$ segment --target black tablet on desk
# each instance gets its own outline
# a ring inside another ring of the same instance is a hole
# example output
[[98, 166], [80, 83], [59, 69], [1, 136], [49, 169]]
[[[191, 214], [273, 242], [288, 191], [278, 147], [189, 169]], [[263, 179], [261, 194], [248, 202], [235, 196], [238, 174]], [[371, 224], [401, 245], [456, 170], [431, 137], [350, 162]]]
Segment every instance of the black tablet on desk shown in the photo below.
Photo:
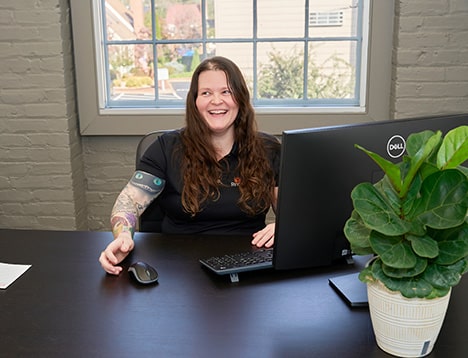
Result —
[[354, 273], [335, 277], [329, 279], [329, 283], [336, 291], [346, 302], [346, 303], [352, 307], [368, 307], [367, 285], [358, 279], [359, 273]]

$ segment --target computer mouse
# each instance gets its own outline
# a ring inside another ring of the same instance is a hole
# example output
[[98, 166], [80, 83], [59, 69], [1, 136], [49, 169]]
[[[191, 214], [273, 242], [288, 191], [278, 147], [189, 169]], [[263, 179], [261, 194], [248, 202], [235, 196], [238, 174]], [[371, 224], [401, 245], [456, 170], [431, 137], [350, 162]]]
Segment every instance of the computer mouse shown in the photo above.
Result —
[[139, 261], [134, 263], [129, 266], [128, 271], [133, 278], [138, 282], [142, 284], [149, 284], [154, 283], [158, 281], [158, 273], [155, 268], [148, 264], [141, 261]]

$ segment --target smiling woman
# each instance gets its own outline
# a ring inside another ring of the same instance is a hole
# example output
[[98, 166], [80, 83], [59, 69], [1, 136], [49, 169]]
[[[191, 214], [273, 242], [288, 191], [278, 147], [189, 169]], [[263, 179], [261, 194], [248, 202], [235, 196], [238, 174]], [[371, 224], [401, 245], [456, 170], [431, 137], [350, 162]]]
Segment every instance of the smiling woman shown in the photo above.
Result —
[[[252, 244], [269, 247], [273, 245], [275, 223], [265, 224], [267, 211], [276, 206], [280, 156], [280, 144], [276, 137], [258, 131], [254, 110], [251, 104], [248, 87], [240, 70], [230, 59], [217, 56], [205, 60], [195, 69], [187, 96], [186, 105], [185, 126], [179, 130], [170, 131], [161, 135], [148, 148], [138, 164], [136, 173], [117, 198], [111, 220], [114, 230], [115, 239], [100, 256], [100, 263], [107, 272], [117, 275], [121, 270], [119, 264], [133, 248], [132, 236], [139, 217], [155, 199], [163, 212], [162, 233], [181, 234], [252, 235]], [[150, 191], [145, 188], [157, 183], [164, 183], [164, 189], [160, 186]], [[143, 181], [147, 186], [135, 185]]]

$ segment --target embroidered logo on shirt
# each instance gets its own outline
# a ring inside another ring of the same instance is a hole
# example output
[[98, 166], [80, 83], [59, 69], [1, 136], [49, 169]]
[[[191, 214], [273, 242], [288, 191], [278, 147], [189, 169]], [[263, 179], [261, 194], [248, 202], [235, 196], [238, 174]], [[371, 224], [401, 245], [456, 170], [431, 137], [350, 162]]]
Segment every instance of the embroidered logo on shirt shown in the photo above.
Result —
[[238, 187], [241, 182], [241, 178], [239, 177], [234, 177], [233, 181], [231, 183], [231, 187]]

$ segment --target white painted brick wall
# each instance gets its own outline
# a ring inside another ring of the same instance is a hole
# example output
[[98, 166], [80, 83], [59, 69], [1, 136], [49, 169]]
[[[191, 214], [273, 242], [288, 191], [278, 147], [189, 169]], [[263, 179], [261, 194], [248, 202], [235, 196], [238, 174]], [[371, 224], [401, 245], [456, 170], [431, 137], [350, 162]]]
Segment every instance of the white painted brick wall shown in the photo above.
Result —
[[84, 157], [86, 165], [85, 170], [88, 184], [87, 193], [87, 198], [89, 214], [89, 230], [110, 230], [109, 219], [110, 213], [115, 200], [119, 192], [126, 184], [130, 178], [135, 168], [135, 153], [139, 138], [135, 137], [86, 137], [83, 139], [84, 153]]
[[[0, 112], [0, 227], [27, 228], [108, 230], [110, 210], [118, 193], [128, 180], [134, 168], [134, 157], [138, 137], [79, 137], [73, 85], [68, 0], [0, 0]], [[468, 0], [395, 0], [397, 13], [393, 64], [392, 111], [395, 118], [459, 112], [468, 112], [468, 20]]]
[[77, 133], [73, 76], [69, 75], [73, 67], [70, 40], [71, 36], [68, 5], [68, 1], [50, 0], [41, 1], [19, 0], [12, 1], [0, 0], [0, 9], [0, 107], [0, 228], [45, 229], [86, 229], [87, 225], [85, 196], [84, 173], [80, 139]]
[[393, 101], [393, 116], [397, 118], [452, 113], [468, 112], [468, 0], [408, 0], [406, 1], [397, 1], [397, 11], [395, 41]]

